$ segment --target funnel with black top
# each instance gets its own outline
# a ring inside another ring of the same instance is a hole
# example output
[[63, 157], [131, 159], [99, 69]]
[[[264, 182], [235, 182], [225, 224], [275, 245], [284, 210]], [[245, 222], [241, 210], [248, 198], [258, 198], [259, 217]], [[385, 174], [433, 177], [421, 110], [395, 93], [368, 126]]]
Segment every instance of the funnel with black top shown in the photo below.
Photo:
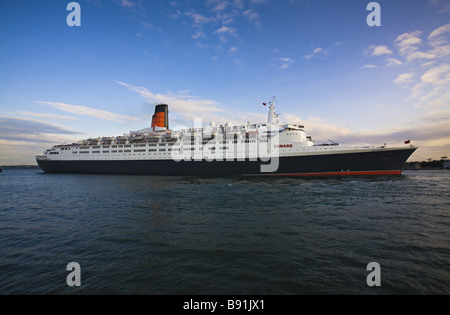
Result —
[[167, 130], [169, 130], [168, 109], [168, 105], [164, 104], [160, 104], [155, 107], [155, 113], [152, 118], [152, 122], [151, 127], [152, 127], [154, 131]]

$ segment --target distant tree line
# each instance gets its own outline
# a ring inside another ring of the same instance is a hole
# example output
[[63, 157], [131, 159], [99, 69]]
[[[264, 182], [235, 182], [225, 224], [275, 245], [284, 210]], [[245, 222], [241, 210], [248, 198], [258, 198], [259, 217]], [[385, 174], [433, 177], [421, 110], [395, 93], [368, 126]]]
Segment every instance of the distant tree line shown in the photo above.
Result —
[[441, 168], [443, 166], [443, 162], [445, 161], [439, 160], [433, 160], [431, 161], [424, 161], [420, 162], [420, 167], [423, 168], [432, 167]]
[[430, 158], [425, 161], [417, 162], [419, 161], [411, 162], [407, 162], [405, 165], [405, 169], [427, 169], [438, 168], [442, 168], [444, 162], [448, 162], [449, 160], [447, 156], [443, 156], [440, 160], [434, 160]]

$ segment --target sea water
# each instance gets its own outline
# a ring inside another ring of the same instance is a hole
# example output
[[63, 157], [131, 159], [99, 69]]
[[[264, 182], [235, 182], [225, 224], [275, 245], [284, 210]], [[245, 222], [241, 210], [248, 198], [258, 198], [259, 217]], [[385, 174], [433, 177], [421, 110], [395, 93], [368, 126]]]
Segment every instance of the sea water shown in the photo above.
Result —
[[[221, 178], [132, 176], [68, 175], [43, 174], [40, 170], [6, 170], [0, 174], [0, 294], [132, 294], [167, 295], [276, 295], [327, 294], [450, 294], [450, 171], [406, 171], [402, 176], [388, 177], [300, 178], [225, 177]], [[373, 262], [379, 264], [378, 276], [381, 286], [368, 286], [368, 279], [372, 277], [368, 264]], [[73, 262], [77, 262], [80, 286], [68, 286], [72, 270], [66, 266]]]

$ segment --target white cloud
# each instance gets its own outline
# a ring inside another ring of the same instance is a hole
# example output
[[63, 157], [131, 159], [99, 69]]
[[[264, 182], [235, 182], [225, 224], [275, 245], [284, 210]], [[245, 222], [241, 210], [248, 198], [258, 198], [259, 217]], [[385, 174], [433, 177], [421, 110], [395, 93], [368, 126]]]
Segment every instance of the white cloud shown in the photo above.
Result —
[[374, 56], [391, 55], [394, 53], [386, 46], [381, 45], [379, 46], [378, 46], [373, 45], [368, 48], [373, 52], [370, 53]]
[[285, 58], [280, 58], [279, 60], [281, 63], [280, 69], [283, 70], [288, 69], [292, 63], [293, 64], [295, 62], [294, 60], [290, 58], [284, 57]]
[[[264, 122], [267, 118], [266, 113], [262, 114], [250, 112], [238, 111], [240, 110], [227, 111], [221, 108], [215, 100], [202, 99], [198, 97], [175, 94], [167, 91], [165, 94], [155, 93], [143, 87], [135, 86], [122, 82], [116, 80], [116, 83], [125, 87], [132, 91], [137, 93], [148, 102], [151, 104], [169, 104], [169, 110], [173, 113], [171, 116], [171, 125], [178, 125], [193, 126], [194, 118], [201, 118], [204, 124], [213, 121], [219, 124], [223, 124], [228, 121], [237, 124], [244, 124], [248, 121], [257, 122]], [[238, 60], [232, 60], [238, 62]]]
[[332, 137], [336, 140], [344, 136], [349, 136], [355, 132], [346, 127], [341, 126], [333, 125], [327, 122], [323, 119], [319, 117], [309, 117], [304, 119], [295, 115], [289, 114], [283, 114], [283, 118], [286, 122], [293, 123], [305, 126], [307, 132], [319, 141], [325, 141]]
[[222, 26], [222, 27], [218, 29], [213, 33], [219, 35], [219, 38], [222, 43], [225, 43], [227, 40], [227, 36], [236, 37], [238, 37], [236, 29], [232, 27]]
[[129, 8], [133, 8], [135, 6], [135, 2], [134, 4], [131, 0], [121, 0], [121, 6], [124, 7]]
[[436, 55], [430, 52], [426, 52], [418, 51], [413, 53], [412, 53], [407, 56], [407, 60], [410, 61], [417, 59], [433, 59], [437, 57]]
[[217, 12], [221, 12], [227, 9], [227, 7], [231, 4], [227, 1], [207, 1], [207, 4], [212, 5], [214, 5], [214, 8], [212, 10]]
[[441, 90], [440, 90], [436, 92], [435, 97], [427, 101], [426, 107], [430, 108], [447, 108], [450, 103], [450, 91], [441, 92], [443, 91]]
[[154, 27], [152, 23], [148, 21], [141, 21], [140, 23], [143, 28], [144, 26], [144, 28], [149, 30], [154, 29]]
[[414, 73], [402, 73], [404, 74], [400, 74], [394, 81], [395, 84], [402, 85], [407, 84], [413, 82]]
[[212, 7], [211, 10], [214, 16], [210, 19], [217, 23], [224, 25], [228, 25], [234, 22], [236, 17], [240, 15], [240, 11], [244, 6], [244, 1], [234, 1], [230, 3], [230, 1], [216, 0], [207, 0], [207, 6]]
[[35, 155], [39, 154], [53, 144], [57, 143], [74, 142], [82, 133], [65, 129], [64, 127], [34, 119], [27, 119], [15, 117], [0, 117], [0, 165], [36, 164]]
[[[428, 37], [428, 41], [424, 42], [421, 37], [422, 33], [421, 31], [416, 31], [409, 33], [405, 33], [400, 35], [395, 39], [394, 44], [397, 47], [399, 54], [409, 62], [416, 60], [425, 59], [431, 60], [444, 57], [450, 55], [450, 44], [447, 36], [450, 31], [450, 23], [433, 30]], [[420, 49], [426, 45], [432, 48], [430, 49]]]
[[438, 28], [431, 33], [428, 38], [429, 40], [433, 40], [442, 35], [450, 32], [450, 23]]
[[198, 13], [193, 10], [186, 12], [185, 15], [193, 19], [193, 25], [197, 27], [210, 22], [214, 20], [213, 18], [204, 16], [204, 15]]
[[387, 64], [388, 66], [392, 66], [401, 65], [403, 64], [402, 61], [399, 60], [395, 58], [388, 58], [387, 60], [386, 58]]
[[61, 144], [68, 141], [76, 141], [75, 139], [69, 140], [67, 136], [63, 137], [42, 134], [38, 136], [33, 136], [24, 134], [20, 136], [20, 140], [10, 140], [0, 139], [0, 165], [36, 165], [35, 155], [41, 154], [44, 150], [48, 149], [51, 145], [59, 143]]
[[132, 85], [119, 81], [115, 81], [116, 83], [125, 87], [137, 93], [148, 102], [154, 104], [166, 104], [178, 114], [190, 120], [196, 116], [200, 116], [204, 114], [208, 115], [214, 112], [221, 112], [224, 111], [216, 106], [218, 106], [217, 102], [210, 100], [205, 100], [190, 96], [190, 97], [175, 95], [171, 93], [164, 94], [154, 93], [146, 88]]
[[[257, 28], [261, 27], [261, 19], [258, 13], [252, 8], [245, 8], [250, 4], [261, 4], [266, 2], [258, 0], [258, 1], [251, 3], [244, 0], [207, 0], [206, 2], [207, 10], [199, 11], [191, 9], [184, 13], [177, 11], [178, 13], [193, 20], [191, 25], [195, 31], [191, 36], [192, 39], [197, 40], [207, 38], [212, 34], [217, 36], [221, 43], [225, 43], [234, 38], [238, 38], [239, 37], [235, 22], [238, 19], [244, 18], [247, 20]], [[178, 19], [179, 14], [175, 15]], [[207, 24], [209, 24], [207, 29]], [[199, 46], [204, 47], [204, 45]]]
[[260, 18], [259, 14], [252, 9], [250, 9], [243, 12], [243, 16], [245, 17], [256, 26], [261, 26]]
[[213, 33], [220, 34], [228, 34], [235, 35], [236, 31], [237, 30], [232, 27], [222, 26], [222, 27], [218, 29]]
[[217, 14], [216, 19], [223, 25], [227, 25], [233, 23], [235, 19], [236, 14], [234, 10], [232, 13], [221, 12], [220, 14]]
[[[206, 123], [210, 121], [214, 121], [218, 123], [224, 123], [229, 121], [235, 124], [243, 124], [248, 121], [255, 122], [265, 122], [267, 118], [266, 113], [259, 113], [240, 111], [227, 111], [221, 108], [217, 102], [213, 100], [203, 99], [194, 96], [180, 95], [180, 91], [176, 94], [169, 92], [163, 94], [155, 93], [143, 87], [135, 86], [122, 82], [116, 80], [116, 83], [125, 87], [132, 91], [137, 93], [148, 102], [152, 104], [168, 104], [170, 109], [173, 114], [171, 118], [173, 126], [180, 122], [188, 126], [192, 126], [193, 118], [202, 118], [203, 122]], [[285, 58], [287, 62], [288, 60], [293, 62], [293, 60], [289, 58]], [[262, 105], [259, 109], [263, 109]]]
[[450, 148], [450, 111], [441, 111], [434, 113], [428, 113], [420, 119], [415, 120], [415, 123], [405, 126], [395, 126], [383, 129], [357, 131], [346, 127], [329, 124], [321, 118], [315, 117], [309, 118], [302, 121], [305, 126], [308, 133], [320, 142], [325, 141], [331, 137], [334, 141], [338, 142], [342, 145], [359, 146], [363, 145], [378, 146], [384, 143], [388, 143], [388, 146], [403, 146], [403, 141], [411, 139], [415, 145], [419, 145], [421, 154], [433, 156], [435, 153], [439, 158], [443, 153], [443, 147]]
[[242, 9], [244, 6], [244, 0], [233, 0], [233, 5], [232, 3], [233, 7], [234, 7]]
[[0, 138], [7, 139], [17, 139], [21, 134], [28, 135], [55, 134], [79, 134], [81, 133], [68, 130], [61, 126], [54, 124], [35, 119], [22, 118], [16, 117], [0, 117]]
[[411, 33], [405, 33], [398, 36], [394, 41], [394, 42], [398, 47], [403, 48], [410, 46], [413, 46], [418, 45], [422, 43], [422, 39], [418, 36], [421, 36], [423, 32], [419, 31], [415, 31]]
[[200, 43], [198, 41], [197, 43], [196, 41], [195, 46], [201, 49], [206, 49], [210, 47], [209, 45]]
[[204, 32], [199, 30], [195, 32], [196, 33], [192, 35], [191, 38], [194, 39], [206, 38], [206, 36]]
[[124, 121], [139, 121], [139, 119], [135, 117], [126, 116], [117, 114], [102, 110], [95, 109], [83, 106], [75, 105], [71, 105], [63, 103], [51, 102], [44, 102], [40, 101], [37, 103], [44, 105], [52, 107], [57, 109], [63, 111], [78, 115], [90, 116], [95, 118], [104, 120], [121, 122]]
[[433, 49], [428, 53], [433, 54], [438, 58], [441, 58], [450, 55], [450, 45], [449, 41], [450, 29], [450, 23], [436, 29], [428, 36], [429, 44]]
[[432, 66], [437, 62], [435, 61], [429, 61], [431, 62], [427, 62], [421, 65], [424, 67], [428, 67]]
[[450, 55], [450, 45], [441, 45], [437, 46], [430, 52], [436, 56], [436, 58], [442, 58]]
[[445, 13], [450, 12], [450, 5], [447, 0], [442, 0], [443, 6], [442, 4], [440, 11], [439, 9], [438, 13]]
[[362, 69], [366, 69], [377, 68], [377, 66], [372, 64], [367, 64], [361, 67]]
[[322, 53], [325, 53], [325, 49], [318, 47], [320, 48], [313, 49], [315, 50], [311, 53], [313, 54], [307, 55], [305, 57], [306, 59], [310, 59], [315, 56]]
[[411, 96], [413, 99], [417, 99], [416, 108], [424, 107], [437, 108], [449, 107], [450, 103], [450, 64], [440, 64], [428, 70], [421, 76], [420, 81], [413, 87]]
[[450, 65], [448, 64], [443, 64], [443, 65], [436, 67], [433, 68], [427, 71], [421, 78], [422, 82], [427, 83], [429, 83], [435, 85], [440, 85], [450, 83]]
[[[444, 57], [450, 56], [450, 45], [449, 41], [450, 23], [432, 31], [425, 41], [421, 38], [423, 32], [417, 31], [402, 34], [395, 39], [394, 43], [400, 55], [405, 58], [404, 64], [415, 66], [414, 72], [400, 74], [394, 81], [395, 84], [406, 86], [412, 83], [414, 83], [411, 87], [410, 101], [414, 101], [413, 105], [416, 109], [425, 108], [442, 108], [450, 106], [450, 65]], [[387, 59], [388, 65], [401, 65], [403, 62], [395, 58]], [[426, 60], [419, 65], [412, 62]]]
[[394, 41], [394, 43], [398, 49], [401, 56], [405, 57], [409, 62], [409, 56], [416, 52], [419, 48], [417, 47], [422, 44], [422, 39], [418, 36], [421, 36], [422, 32], [420, 31], [415, 31], [411, 33], [405, 33], [401, 35], [398, 36]]
[[236, 52], [239, 50], [237, 48], [233, 46], [234, 47], [232, 47], [228, 50], [229, 51], [227, 52], [231, 54]]
[[418, 30], [408, 33], [404, 33], [398, 36], [393, 43], [398, 53], [401, 58], [396, 57], [391, 49], [387, 45], [370, 46], [367, 52], [374, 56], [386, 56], [387, 66], [398, 66], [411, 63], [415, 61], [425, 60], [424, 66], [432, 66], [437, 60], [450, 55], [450, 43], [449, 39], [450, 27], [450, 23], [433, 30], [426, 40], [422, 39], [423, 32]]
[[313, 54], [316, 54], [321, 52], [325, 50], [322, 48], [316, 48], [313, 52]]
[[412, 139], [414, 145], [418, 145], [420, 148], [419, 155], [436, 158], [441, 157], [446, 152], [445, 149], [450, 149], [450, 110], [438, 110], [440, 111], [429, 112], [422, 116], [421, 119], [415, 119], [414, 123], [403, 126], [392, 126], [384, 129], [370, 130], [356, 130], [340, 125], [332, 124], [328, 122], [320, 117], [308, 117], [303, 119], [297, 116], [289, 114], [283, 114], [283, 118], [288, 122], [297, 124], [304, 125], [309, 135], [313, 136], [317, 143], [326, 142], [330, 139], [343, 145], [354, 146], [379, 146], [386, 143], [390, 146], [404, 146], [404, 140]]
[[63, 120], [78, 120], [78, 118], [69, 116], [65, 116], [61, 115], [51, 114], [37, 113], [25, 111], [20, 111], [16, 113], [22, 116], [31, 117], [33, 117], [46, 119]]

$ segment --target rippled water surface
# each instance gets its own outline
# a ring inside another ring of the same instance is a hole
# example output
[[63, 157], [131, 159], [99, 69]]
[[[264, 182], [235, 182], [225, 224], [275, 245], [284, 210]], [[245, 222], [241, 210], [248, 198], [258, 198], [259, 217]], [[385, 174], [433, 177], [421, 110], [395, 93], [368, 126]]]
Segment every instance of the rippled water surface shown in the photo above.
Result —
[[[450, 294], [450, 171], [408, 171], [399, 177], [300, 178], [195, 178], [131, 176], [49, 175], [36, 170], [4, 170], [0, 176], [0, 294], [264, 294]], [[75, 261], [81, 265], [81, 287], [73, 288], [66, 285], [66, 265]], [[365, 279], [370, 272], [365, 269], [370, 262], [378, 262], [381, 267], [381, 287], [370, 288]]]

